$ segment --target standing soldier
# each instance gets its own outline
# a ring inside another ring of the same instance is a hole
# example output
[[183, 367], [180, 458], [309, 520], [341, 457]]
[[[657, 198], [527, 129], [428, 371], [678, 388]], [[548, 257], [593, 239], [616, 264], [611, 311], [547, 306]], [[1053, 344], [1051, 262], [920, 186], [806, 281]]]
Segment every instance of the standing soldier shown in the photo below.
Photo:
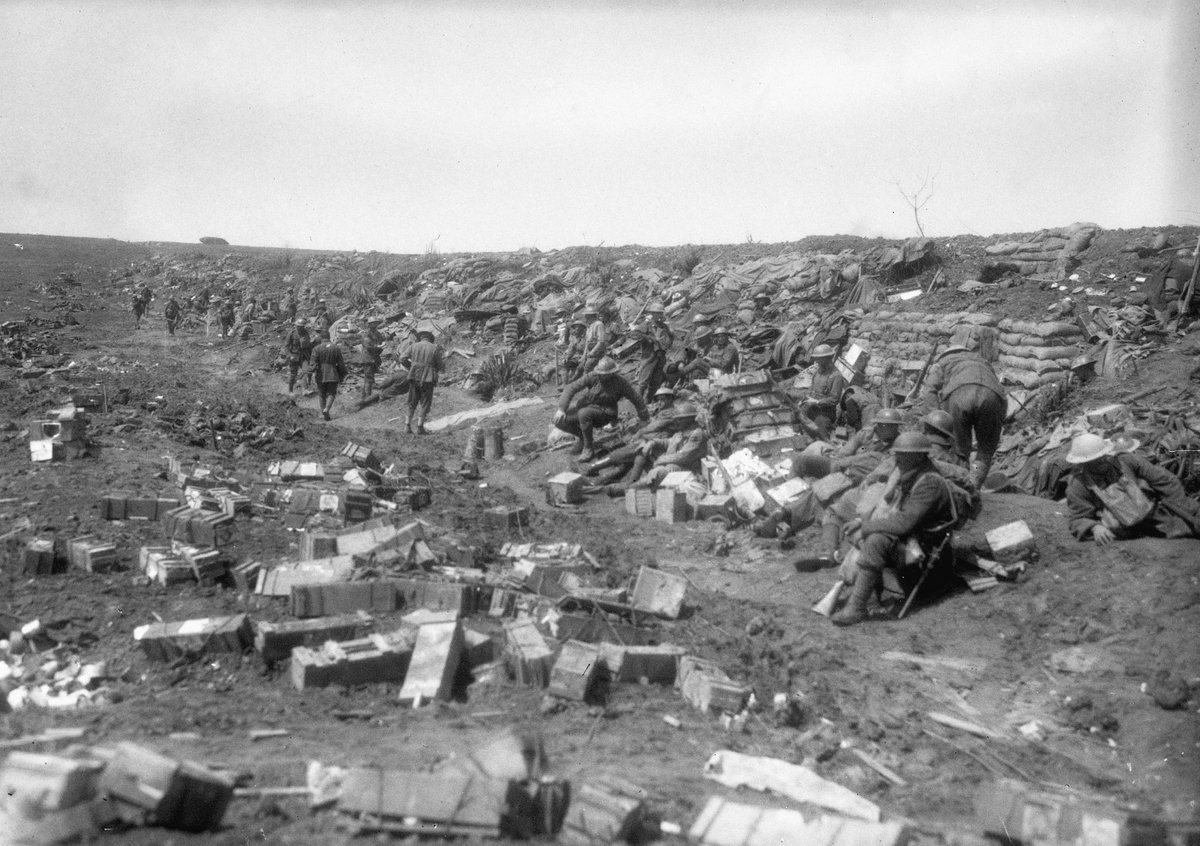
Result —
[[282, 307], [283, 313], [286, 319], [290, 322], [295, 322], [298, 306], [297, 296], [294, 288], [289, 288], [283, 300]]
[[173, 336], [179, 323], [182, 312], [180, 305], [174, 296], [171, 296], [165, 306], [164, 311], [164, 316], [168, 333]]
[[329, 331], [334, 321], [329, 311], [326, 299], [319, 299], [318, 306], [316, 314], [313, 319], [314, 330], [318, 332], [323, 331]]
[[637, 381], [646, 402], [651, 402], [665, 378], [665, 368], [667, 357], [673, 343], [674, 335], [664, 319], [664, 307], [658, 303], [651, 303], [646, 308], [647, 317], [643, 329], [643, 337], [640, 343], [642, 357], [637, 376]]
[[713, 334], [713, 344], [708, 352], [707, 357], [711, 369], [717, 370], [724, 374], [734, 373], [739, 369], [740, 355], [738, 349], [730, 340], [731, 332], [727, 327], [722, 326], [716, 328]]
[[232, 332], [236, 318], [233, 302], [230, 298], [225, 298], [220, 301], [217, 313], [221, 337], [226, 338]]
[[426, 434], [424, 424], [431, 407], [434, 390], [443, 367], [443, 356], [441, 348], [435, 344], [433, 330], [426, 325], [417, 329], [417, 342], [413, 344], [402, 362], [409, 370], [409, 409], [405, 424], [407, 432], [412, 433], [415, 419], [416, 434]]
[[140, 322], [143, 316], [147, 314], [151, 295], [148, 288], [144, 285], [134, 293], [132, 301], [132, 308], [135, 319], [135, 328], [140, 330]]
[[365, 401], [370, 395], [374, 389], [375, 377], [381, 364], [383, 344], [383, 337], [378, 328], [382, 323], [382, 318], [372, 317], [366, 321], [366, 327], [361, 334], [361, 351], [358, 362], [362, 365], [363, 380], [360, 401]]
[[335, 344], [331, 342], [328, 330], [322, 330], [318, 332], [319, 343], [313, 349], [311, 356], [311, 368], [316, 381], [322, 416], [326, 421], [331, 419], [330, 413], [340, 384], [345, 378], [347, 371], [342, 350]]
[[284, 351], [287, 357], [289, 370], [288, 393], [294, 392], [300, 366], [309, 359], [313, 347], [313, 343], [307, 327], [307, 321], [303, 318], [297, 318], [285, 339]]
[[609, 333], [607, 327], [595, 307], [588, 307], [583, 310], [582, 315], [587, 324], [580, 368], [576, 375], [576, 378], [592, 371], [598, 363], [607, 353], [609, 342]]
[[[1006, 394], [992, 367], [979, 353], [955, 344], [938, 355], [925, 380], [926, 399], [932, 407], [945, 409], [952, 417], [956, 452], [964, 463], [969, 462], [971, 478], [977, 488], [981, 488], [990, 471], [994, 455], [998, 447], [1007, 410]], [[975, 459], [971, 461], [973, 441], [976, 449]]]

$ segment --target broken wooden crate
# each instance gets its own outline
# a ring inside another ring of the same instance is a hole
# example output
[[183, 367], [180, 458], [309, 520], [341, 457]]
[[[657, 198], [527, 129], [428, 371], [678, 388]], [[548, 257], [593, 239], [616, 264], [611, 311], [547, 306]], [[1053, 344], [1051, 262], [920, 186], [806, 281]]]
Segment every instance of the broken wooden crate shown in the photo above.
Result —
[[598, 649], [595, 645], [569, 639], [562, 646], [550, 674], [547, 692], [560, 698], [578, 701], [584, 701], [588, 696], [601, 668]]
[[735, 802], [716, 796], [709, 799], [687, 833], [688, 842], [702, 846], [777, 846], [784, 843], [802, 843], [808, 846], [903, 846], [909, 841], [909, 832], [903, 824], [896, 822], [872, 822], [831, 815], [820, 816], [810, 822], [797, 810], [765, 807]]
[[657, 684], [674, 685], [678, 677], [680, 663], [685, 651], [680, 647], [668, 644], [639, 646], [613, 643], [599, 643], [599, 659], [613, 682], [639, 683], [643, 681]]
[[683, 656], [680, 660], [677, 685], [684, 699], [695, 708], [705, 713], [738, 713], [743, 709], [751, 692], [749, 687], [735, 682], [714, 662], [694, 656]]
[[101, 791], [115, 803], [115, 810], [122, 819], [133, 824], [147, 824], [193, 832], [209, 831], [218, 828], [233, 794], [233, 781], [197, 763], [172, 759], [130, 742], [121, 742], [115, 749], [115, 754], [106, 766], [100, 781]]
[[687, 586], [687, 579], [683, 576], [644, 566], [639, 571], [631, 596], [631, 605], [635, 610], [647, 612], [669, 619], [677, 619], [682, 610]]
[[351, 768], [344, 774], [338, 809], [358, 832], [384, 832], [421, 835], [499, 837], [510, 782], [499, 782], [474, 773], [453, 770], [429, 773], [371, 768]]
[[151, 660], [169, 661], [185, 655], [226, 652], [240, 652], [252, 642], [252, 634], [249, 621], [245, 613], [224, 617], [191, 619], [185, 621], [157, 623], [140, 626], [134, 629], [134, 639]]
[[505, 638], [504, 657], [509, 673], [519, 684], [540, 687], [544, 687], [548, 684], [555, 655], [532, 620], [527, 618], [504, 623]]
[[518, 530], [529, 525], [530, 512], [528, 507], [522, 506], [497, 506], [484, 511], [484, 523], [487, 528], [498, 531], [509, 531]]
[[418, 627], [412, 651], [412, 660], [397, 699], [403, 704], [417, 704], [437, 699], [444, 700], [450, 698], [464, 651], [464, 641], [462, 628], [456, 612], [443, 612]]
[[254, 647], [264, 662], [269, 664], [289, 658], [294, 647], [319, 645], [329, 641], [346, 641], [361, 637], [372, 622], [372, 618], [364, 612], [353, 613], [274, 623], [263, 621], [255, 623]]
[[316, 648], [298, 646], [293, 648], [291, 658], [291, 676], [293, 684], [298, 690], [324, 687], [335, 684], [349, 687], [368, 683], [399, 683], [405, 679], [411, 661], [413, 646], [410, 632], [401, 630], [388, 634], [376, 634], [361, 638], [339, 641], [329, 641]]
[[349, 613], [361, 610], [376, 613], [387, 613], [397, 609], [397, 593], [395, 583], [387, 580], [354, 582], [337, 582], [293, 586], [291, 590], [291, 614], [299, 619]]
[[640, 830], [646, 821], [645, 801], [648, 792], [635, 784], [616, 777], [585, 781], [573, 791], [558, 840], [568, 846], [590, 846], [597, 843], [640, 842], [645, 833]]
[[1167, 828], [1162, 821], [1146, 815], [1119, 809], [1104, 801], [1047, 790], [1039, 790], [1016, 780], [1002, 779], [981, 785], [975, 796], [976, 818], [984, 833], [1005, 842], [1032, 844], [1082, 844], [1086, 846], [1164, 846], [1171, 841]]
[[117, 568], [117, 554], [115, 545], [106, 542], [94, 535], [84, 535], [67, 541], [67, 557], [70, 565], [89, 572], [108, 572]]

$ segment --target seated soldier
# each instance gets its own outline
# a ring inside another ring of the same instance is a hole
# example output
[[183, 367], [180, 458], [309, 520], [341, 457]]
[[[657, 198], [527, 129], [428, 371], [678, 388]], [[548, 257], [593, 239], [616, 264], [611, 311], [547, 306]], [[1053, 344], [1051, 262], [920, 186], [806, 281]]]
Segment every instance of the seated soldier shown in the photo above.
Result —
[[655, 486], [669, 473], [679, 471], [700, 472], [702, 459], [707, 453], [707, 438], [702, 427], [697, 424], [698, 407], [692, 403], [681, 403], [675, 410], [672, 418], [674, 430], [669, 437], [649, 440], [642, 455], [647, 463], [653, 463], [642, 473], [638, 473], [639, 467], [636, 461], [631, 474], [638, 486]]
[[740, 357], [738, 349], [730, 340], [731, 334], [729, 329], [723, 326], [715, 329], [713, 335], [713, 342], [705, 357], [708, 362], [710, 370], [718, 371], [722, 374], [735, 373], [738, 369]]
[[1073, 466], [1066, 492], [1070, 532], [1079, 540], [1091, 538], [1101, 545], [1137, 536], [1200, 537], [1200, 504], [1187, 496], [1178, 478], [1133, 452], [1115, 453], [1111, 442], [1095, 434], [1087, 433], [1075, 437], [1065, 460]]
[[926, 415], [921, 421], [921, 431], [930, 441], [932, 446], [930, 456], [936, 461], [966, 468], [966, 464], [958, 454], [955, 448], [955, 439], [953, 418], [948, 411], [937, 409]]
[[616, 361], [606, 356], [596, 364], [595, 369], [564, 387], [553, 420], [555, 427], [578, 438], [575, 448], [581, 461], [590, 461], [594, 456], [594, 429], [617, 421], [619, 400], [623, 398], [633, 404], [641, 421], [646, 422], [650, 416], [640, 394], [618, 371]]
[[592, 462], [584, 472], [584, 476], [593, 476], [598, 477], [593, 486], [601, 486], [625, 479], [636, 479], [645, 468], [645, 461], [633, 475], [630, 472], [638, 458], [644, 454], [648, 443], [657, 439], [669, 437], [676, 430], [675, 408], [673, 404], [655, 413], [648, 423], [637, 431], [630, 443], [612, 450], [602, 458]]
[[835, 366], [836, 351], [829, 344], [820, 344], [812, 351], [812, 357], [817, 366], [807, 396], [801, 406], [801, 413], [815, 425], [822, 439], [828, 440], [835, 425], [842, 397], [846, 387], [845, 379]]
[[869, 598], [880, 587], [884, 567], [902, 568], [905, 564], [907, 541], [915, 538], [926, 554], [956, 522], [958, 512], [950, 486], [929, 457], [930, 443], [926, 437], [917, 433], [904, 433], [897, 438], [892, 448], [897, 470], [889, 482], [883, 500], [870, 517], [860, 523], [856, 520], [848, 528], [858, 536], [857, 564], [843, 563], [843, 581], [852, 584], [852, 594], [845, 607], [831, 618], [839, 626], [854, 625], [866, 619]]

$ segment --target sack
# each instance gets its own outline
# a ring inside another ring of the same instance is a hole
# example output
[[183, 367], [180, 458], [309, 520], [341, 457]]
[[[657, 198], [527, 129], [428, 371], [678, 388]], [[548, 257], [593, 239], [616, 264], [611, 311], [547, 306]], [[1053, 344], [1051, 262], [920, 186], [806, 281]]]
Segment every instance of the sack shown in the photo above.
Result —
[[1121, 479], [1103, 489], [1095, 485], [1091, 486], [1092, 490], [1105, 506], [1101, 511], [1101, 523], [1110, 530], [1126, 529], [1133, 528], [1148, 518], [1154, 510], [1154, 504], [1146, 495], [1132, 476], [1123, 469]]

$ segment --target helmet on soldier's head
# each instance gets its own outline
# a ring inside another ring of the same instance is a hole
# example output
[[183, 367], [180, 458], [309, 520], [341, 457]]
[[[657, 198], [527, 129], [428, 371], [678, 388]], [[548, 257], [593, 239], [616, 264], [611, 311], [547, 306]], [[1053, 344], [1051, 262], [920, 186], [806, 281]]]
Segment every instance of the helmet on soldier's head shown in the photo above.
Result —
[[953, 419], [950, 413], [939, 409], [931, 412], [922, 419], [922, 424], [940, 434], [952, 439], [955, 437], [953, 429]]
[[831, 345], [822, 343], [817, 346], [812, 352], [811, 356], [815, 359], [820, 358], [832, 358], [836, 354]]
[[902, 454], [923, 454], [928, 455], [933, 445], [925, 435], [914, 432], [904, 432], [897, 437], [892, 447], [893, 453]]
[[717, 337], [729, 337], [731, 333], [729, 328], [724, 326], [719, 326], [713, 330], [713, 335]]
[[1114, 445], [1108, 440], [1098, 435], [1091, 433], [1085, 433], [1077, 436], [1073, 439], [1065, 461], [1070, 464], [1084, 464], [1112, 454]]
[[891, 425], [900, 426], [902, 423], [902, 415], [896, 408], [884, 408], [877, 412], [872, 422], [873, 427], [881, 425]]
[[657, 398], [673, 397], [676, 395], [674, 390], [671, 387], [663, 386], [656, 390], [654, 397]]
[[662, 314], [666, 311], [661, 303], [653, 302], [646, 306], [646, 313], [651, 314]]
[[598, 313], [597, 309], [591, 306], [582, 309], [581, 316], [585, 318], [592, 317], [597, 317], [599, 313]]
[[610, 357], [604, 356], [597, 364], [593, 372], [602, 375], [608, 375], [617, 373], [618, 369], [616, 362]]
[[672, 419], [681, 419], [685, 418], [694, 419], [699, 413], [697, 406], [693, 403], [689, 402], [684, 402], [674, 408]]

